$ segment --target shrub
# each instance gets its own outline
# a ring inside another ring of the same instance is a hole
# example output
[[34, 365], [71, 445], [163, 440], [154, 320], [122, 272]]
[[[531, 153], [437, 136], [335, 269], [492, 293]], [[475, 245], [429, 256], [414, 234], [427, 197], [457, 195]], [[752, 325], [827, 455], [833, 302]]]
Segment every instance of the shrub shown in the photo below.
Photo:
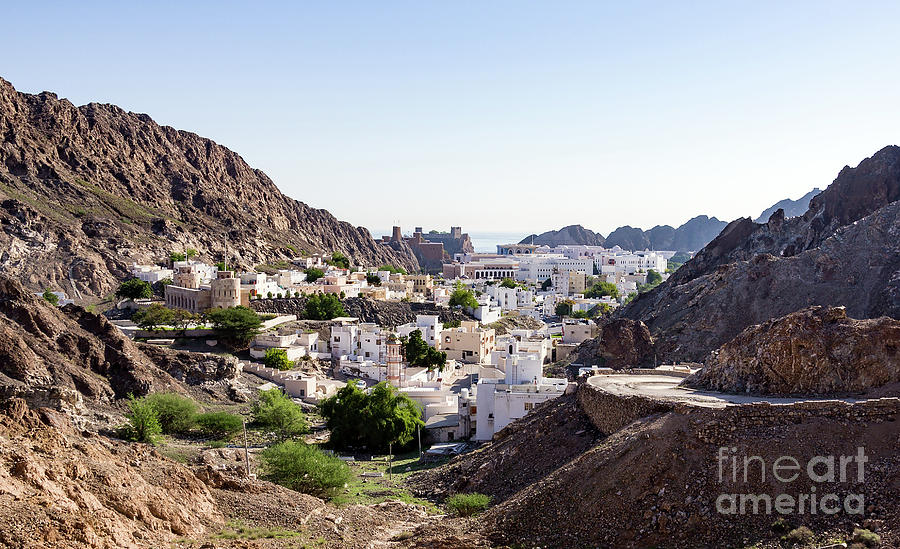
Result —
[[172, 263], [180, 261], [184, 261], [186, 260], [186, 256], [184, 253], [178, 252], [171, 252], [169, 258]]
[[393, 274], [407, 274], [407, 271], [405, 269], [389, 264], [384, 264], [377, 269], [380, 271], [387, 271]]
[[163, 434], [185, 433], [194, 427], [197, 413], [197, 405], [192, 399], [173, 393], [153, 393], [144, 398], [155, 409]]
[[459, 516], [466, 517], [472, 516], [485, 510], [490, 503], [491, 497], [487, 495], [478, 493], [471, 493], [467, 494], [456, 494], [448, 498], [445, 503], [452, 511], [456, 512]]
[[156, 410], [150, 402], [145, 398], [136, 398], [130, 393], [128, 405], [130, 411], [125, 415], [129, 423], [125, 427], [122, 433], [127, 440], [156, 444], [162, 431]]
[[152, 288], [150, 284], [137, 278], [132, 278], [122, 283], [116, 291], [116, 297], [131, 299], [147, 299], [152, 297]]
[[210, 412], [202, 414], [196, 416], [196, 423], [204, 435], [210, 437], [221, 440], [227, 440], [231, 438], [243, 428], [243, 420], [240, 416], [224, 412]]
[[333, 252], [332, 256], [328, 263], [334, 266], [345, 269], [350, 269], [350, 262], [349, 258], [340, 252]]
[[278, 389], [273, 389], [260, 392], [260, 399], [253, 404], [252, 411], [254, 422], [261, 426], [275, 430], [281, 441], [304, 433], [307, 429], [307, 424], [302, 409]]
[[801, 526], [788, 532], [782, 539], [792, 544], [809, 543], [815, 539], [815, 534], [807, 526]]
[[53, 306], [57, 306], [59, 302], [58, 296], [48, 289], [45, 289], [42, 295], [43, 299], [44, 299]]
[[264, 450], [260, 456], [264, 464], [267, 478], [276, 483], [294, 490], [320, 497], [334, 497], [351, 479], [352, 475], [346, 463], [336, 457], [326, 454], [314, 447], [298, 442], [287, 441], [277, 444]]
[[853, 532], [852, 541], [866, 546], [867, 547], [875, 547], [881, 543], [881, 536], [869, 530], [865, 529], [855, 528]]
[[478, 303], [474, 293], [470, 290], [465, 288], [461, 283], [457, 282], [454, 290], [451, 295], [449, 302], [449, 307], [456, 307], [456, 306], [472, 308], [478, 308]]
[[277, 348], [270, 348], [265, 351], [265, 355], [263, 361], [266, 367], [273, 368], [284, 371], [293, 368], [294, 362], [288, 359], [286, 350]]

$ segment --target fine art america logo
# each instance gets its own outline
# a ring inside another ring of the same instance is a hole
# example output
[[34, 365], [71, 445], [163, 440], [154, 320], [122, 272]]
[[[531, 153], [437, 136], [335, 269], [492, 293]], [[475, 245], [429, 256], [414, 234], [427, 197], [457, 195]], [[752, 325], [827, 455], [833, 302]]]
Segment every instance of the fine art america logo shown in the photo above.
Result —
[[[773, 493], [722, 493], [716, 500], [716, 511], [725, 515], [769, 514], [773, 512], [785, 515], [792, 514], [819, 514], [832, 515], [842, 512], [852, 515], [862, 515], [864, 511], [864, 498], [862, 494], [849, 493], [842, 495], [825, 491], [843, 485], [848, 488], [850, 484], [862, 485], [865, 477], [864, 467], [868, 460], [863, 447], [858, 447], [855, 455], [833, 455], [817, 456], [805, 461], [786, 455], [767, 462], [763, 457], [754, 455], [739, 455], [737, 447], [720, 447], [717, 454], [718, 482], [737, 487], [751, 483], [757, 486], [777, 486]], [[806, 478], [812, 481], [806, 493], [798, 493], [790, 488], [792, 484], [800, 480], [796, 486], [807, 485]]]

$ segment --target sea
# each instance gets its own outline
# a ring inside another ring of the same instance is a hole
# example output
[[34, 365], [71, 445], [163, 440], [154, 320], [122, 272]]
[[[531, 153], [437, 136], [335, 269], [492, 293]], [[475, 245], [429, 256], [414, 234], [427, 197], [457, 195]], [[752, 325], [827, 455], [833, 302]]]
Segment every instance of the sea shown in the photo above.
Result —
[[[464, 232], [468, 232], [474, 248], [477, 253], [496, 253], [497, 249], [497, 245], [518, 243], [531, 233], [519, 232], [488, 232], [466, 231], [464, 227]], [[391, 235], [391, 230], [380, 230], [372, 231], [373, 237], [379, 238], [383, 235]]]

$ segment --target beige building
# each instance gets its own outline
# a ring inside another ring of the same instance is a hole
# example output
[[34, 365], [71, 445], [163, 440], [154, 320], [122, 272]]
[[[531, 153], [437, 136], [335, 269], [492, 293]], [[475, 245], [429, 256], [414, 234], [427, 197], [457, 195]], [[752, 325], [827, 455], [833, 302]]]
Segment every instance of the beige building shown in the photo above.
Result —
[[434, 285], [432, 275], [423, 274], [418, 275], [407, 275], [405, 280], [413, 282], [413, 292], [425, 295], [426, 297], [431, 295]]
[[441, 332], [438, 349], [447, 353], [447, 359], [468, 363], [474, 363], [478, 364], [487, 363], [495, 346], [495, 331], [491, 328], [482, 328], [476, 321], [466, 321], [461, 323], [460, 327], [446, 329]]
[[227, 308], [249, 304], [249, 292], [241, 290], [240, 279], [234, 277], [234, 273], [230, 271], [219, 271], [216, 278], [210, 281], [210, 286], [200, 286], [200, 273], [192, 266], [179, 267], [174, 276], [173, 283], [167, 286], [165, 290], [166, 306], [173, 309], [184, 309], [193, 313], [201, 313], [213, 308]]

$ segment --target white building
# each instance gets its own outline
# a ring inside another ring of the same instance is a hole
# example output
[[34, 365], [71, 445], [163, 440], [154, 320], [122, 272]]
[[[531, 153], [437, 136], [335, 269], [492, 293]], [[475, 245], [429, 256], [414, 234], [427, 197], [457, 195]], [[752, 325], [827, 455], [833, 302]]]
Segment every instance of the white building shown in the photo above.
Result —
[[173, 279], [174, 270], [155, 265], [145, 265], [133, 264], [131, 270], [134, 277], [151, 284], [158, 282], [165, 279]]
[[443, 325], [440, 321], [438, 315], [416, 315], [415, 322], [408, 323], [397, 327], [397, 333], [401, 336], [409, 336], [414, 330], [420, 330], [423, 340], [431, 346], [436, 347], [440, 337], [440, 333], [443, 329]]

